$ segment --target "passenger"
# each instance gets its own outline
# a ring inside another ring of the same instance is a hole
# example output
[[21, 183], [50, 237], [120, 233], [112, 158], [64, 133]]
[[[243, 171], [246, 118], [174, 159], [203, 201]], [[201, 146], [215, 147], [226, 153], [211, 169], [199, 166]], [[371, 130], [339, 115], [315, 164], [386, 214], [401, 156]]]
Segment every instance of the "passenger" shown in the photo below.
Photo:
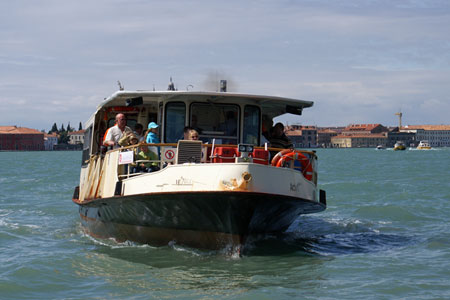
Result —
[[[160, 140], [157, 134], [158, 134], [158, 129], [159, 125], [154, 122], [150, 122], [148, 125], [148, 128], [146, 138], [146, 143], [150, 144], [155, 143], [160, 143]], [[153, 151], [158, 154], [158, 157], [160, 157], [160, 148], [158, 147], [152, 147], [151, 151]]]
[[139, 143], [139, 139], [137, 137], [134, 133], [130, 132], [125, 135], [119, 140], [118, 144], [123, 147], [134, 145]]
[[184, 140], [199, 140], [199, 135], [196, 129], [192, 128], [193, 127], [186, 126], [184, 129]]
[[270, 135], [270, 140], [269, 138], [270, 143], [270, 147], [278, 148], [282, 148], [289, 149], [293, 148], [293, 144], [289, 138], [285, 135], [284, 130], [284, 125], [281, 123], [277, 123], [272, 129]]
[[139, 141], [140, 142], [144, 141], [145, 137], [143, 135], [143, 125], [139, 123], [136, 123], [134, 127], [134, 133], [137, 137]]
[[157, 134], [158, 134], [158, 129], [159, 125], [154, 122], [150, 122], [148, 125], [148, 129], [147, 131], [148, 133], [146, 137], [146, 143], [160, 143], [160, 140]]
[[126, 125], [127, 121], [125, 115], [121, 113], [120, 113], [115, 116], [116, 123], [113, 127], [109, 128], [105, 138], [104, 144], [105, 146], [109, 146], [117, 148], [119, 145], [118, 143], [124, 134], [126, 134], [133, 131], [127, 126]]
[[[154, 160], [158, 160], [158, 155], [152, 151], [146, 146], [140, 146], [139, 149], [138, 153], [136, 155], [136, 161], [141, 161], [137, 163], [133, 169], [133, 173], [142, 172], [151, 172], [159, 170], [158, 162], [148, 162]], [[141, 162], [143, 161], [147, 161], [145, 162]]]

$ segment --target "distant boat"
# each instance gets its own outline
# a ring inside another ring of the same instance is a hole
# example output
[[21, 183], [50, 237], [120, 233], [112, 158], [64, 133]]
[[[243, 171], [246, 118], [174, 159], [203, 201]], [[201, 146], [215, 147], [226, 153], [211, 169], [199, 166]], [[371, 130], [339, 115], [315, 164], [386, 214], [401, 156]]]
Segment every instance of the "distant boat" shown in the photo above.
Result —
[[406, 148], [406, 147], [403, 141], [397, 141], [394, 146], [394, 150], [405, 150]]
[[379, 145], [375, 148], [378, 150], [383, 150], [387, 148], [383, 145]]
[[418, 146], [417, 147], [418, 150], [427, 150], [431, 149], [431, 147], [428, 141], [424, 140], [422, 141], [420, 141]]

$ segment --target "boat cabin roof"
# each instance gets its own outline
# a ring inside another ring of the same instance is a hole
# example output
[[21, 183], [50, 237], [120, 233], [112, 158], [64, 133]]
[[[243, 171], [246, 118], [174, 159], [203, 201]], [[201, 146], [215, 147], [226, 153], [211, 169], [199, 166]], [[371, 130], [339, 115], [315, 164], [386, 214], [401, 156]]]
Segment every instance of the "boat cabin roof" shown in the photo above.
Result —
[[300, 115], [303, 108], [312, 106], [314, 102], [310, 101], [274, 96], [235, 93], [223, 92], [209, 92], [187, 91], [118, 91], [104, 100], [97, 108], [97, 112], [103, 108], [114, 106], [134, 106], [127, 104], [127, 100], [134, 99], [142, 97], [142, 104], [144, 105], [156, 102], [181, 101], [203, 101], [211, 103], [242, 103], [255, 104], [261, 106], [263, 111], [267, 109], [268, 113], [273, 117], [286, 113], [290, 113]]

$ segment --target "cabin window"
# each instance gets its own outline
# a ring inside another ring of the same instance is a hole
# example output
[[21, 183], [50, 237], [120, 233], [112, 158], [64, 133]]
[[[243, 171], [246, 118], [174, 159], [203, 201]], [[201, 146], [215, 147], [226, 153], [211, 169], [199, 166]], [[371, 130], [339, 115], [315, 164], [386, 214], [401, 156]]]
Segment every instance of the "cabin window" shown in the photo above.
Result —
[[259, 145], [260, 133], [260, 123], [261, 115], [259, 107], [251, 105], [246, 105], [244, 109], [244, 116], [243, 139], [243, 143], [248, 144]]
[[89, 160], [90, 156], [91, 137], [92, 135], [92, 125], [86, 129], [86, 130], [84, 134], [84, 141], [82, 155], [82, 160], [81, 165], [83, 166], [87, 165], [87, 161]]
[[216, 144], [237, 144], [239, 135], [239, 106], [235, 105], [225, 104], [201, 103], [191, 103], [190, 120], [189, 125], [199, 131], [199, 136], [202, 141], [207, 142], [212, 142], [213, 139], [216, 139]]
[[176, 143], [179, 139], [183, 139], [183, 132], [185, 125], [186, 108], [184, 103], [180, 102], [172, 102], [166, 104], [165, 121], [164, 142], [169, 143]]

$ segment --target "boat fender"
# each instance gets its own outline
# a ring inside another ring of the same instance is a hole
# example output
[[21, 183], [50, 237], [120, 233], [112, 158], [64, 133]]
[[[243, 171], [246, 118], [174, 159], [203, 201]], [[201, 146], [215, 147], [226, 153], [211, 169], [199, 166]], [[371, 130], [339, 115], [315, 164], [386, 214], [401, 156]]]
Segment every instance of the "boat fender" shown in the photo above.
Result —
[[286, 154], [290, 153], [291, 152], [293, 151], [290, 149], [286, 149], [284, 150], [283, 150], [277, 153], [273, 158], [271, 162], [272, 167], [273, 166], [277, 166], [278, 161]]

